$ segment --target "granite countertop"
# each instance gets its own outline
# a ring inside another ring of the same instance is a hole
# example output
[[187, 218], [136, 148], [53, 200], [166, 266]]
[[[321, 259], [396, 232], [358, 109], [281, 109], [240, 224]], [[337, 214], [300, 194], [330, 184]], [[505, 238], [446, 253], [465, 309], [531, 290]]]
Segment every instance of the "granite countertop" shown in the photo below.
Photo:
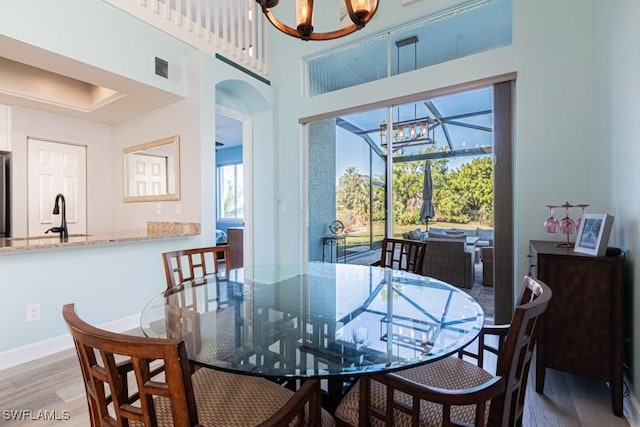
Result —
[[61, 242], [58, 234], [34, 237], [16, 237], [0, 238], [0, 253], [13, 253], [37, 250], [77, 247], [84, 246], [94, 246], [141, 241], [145, 241], [180, 237], [195, 236], [200, 235], [200, 223], [151, 222], [147, 222], [147, 230], [127, 231], [78, 235], [70, 234], [66, 242]]

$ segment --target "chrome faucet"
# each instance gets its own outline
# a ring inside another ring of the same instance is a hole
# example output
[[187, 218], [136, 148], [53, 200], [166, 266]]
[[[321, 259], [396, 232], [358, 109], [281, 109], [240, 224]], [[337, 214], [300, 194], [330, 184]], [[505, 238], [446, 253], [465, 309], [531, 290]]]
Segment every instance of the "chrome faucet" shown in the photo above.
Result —
[[58, 227], [53, 227], [45, 231], [45, 234], [50, 232], [60, 233], [60, 240], [65, 243], [68, 239], [68, 232], [66, 218], [66, 203], [63, 194], [60, 193], [56, 195], [54, 207], [52, 214], [56, 215], [60, 214], [59, 202], [61, 201], [62, 206], [61, 221], [61, 225]]

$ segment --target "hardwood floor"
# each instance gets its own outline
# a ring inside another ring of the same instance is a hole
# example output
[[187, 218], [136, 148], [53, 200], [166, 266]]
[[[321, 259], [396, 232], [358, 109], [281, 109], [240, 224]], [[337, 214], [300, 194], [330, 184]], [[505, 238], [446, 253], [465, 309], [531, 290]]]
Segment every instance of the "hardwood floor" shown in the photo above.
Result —
[[[536, 393], [534, 387], [534, 379], [530, 372], [530, 381], [527, 389], [524, 426], [544, 426], [591, 427], [604, 426], [609, 427], [630, 426], [630, 419], [615, 416], [612, 411], [609, 388], [606, 383], [558, 371], [547, 369], [544, 395]], [[629, 403], [626, 397], [625, 407]], [[625, 415], [629, 415], [625, 409]]]
[[68, 350], [49, 357], [20, 365], [0, 372], [0, 425], [21, 426], [62, 426], [69, 427], [76, 426], [90, 426], [84, 388], [75, 350]]
[[[89, 425], [85, 394], [80, 371], [74, 350], [68, 350], [40, 360], [27, 363], [0, 372], [0, 426], [35, 426], [42, 427], [55, 426], [68, 427]], [[533, 388], [533, 381], [529, 382], [527, 393], [524, 426], [612, 427], [630, 426], [628, 419], [614, 416], [611, 410], [609, 391], [605, 383], [555, 371], [548, 369], [546, 382], [545, 395], [538, 395]]]

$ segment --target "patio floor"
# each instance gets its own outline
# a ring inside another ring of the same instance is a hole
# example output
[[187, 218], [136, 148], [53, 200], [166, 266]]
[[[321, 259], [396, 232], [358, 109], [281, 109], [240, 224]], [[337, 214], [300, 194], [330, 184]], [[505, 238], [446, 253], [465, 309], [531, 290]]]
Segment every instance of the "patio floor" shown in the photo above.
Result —
[[[486, 286], [482, 285], [482, 263], [477, 262], [474, 265], [475, 274], [473, 287], [471, 289], [459, 288], [461, 289], [469, 294], [480, 304], [484, 311], [486, 322], [493, 325], [494, 319], [494, 288], [491, 286]], [[368, 265], [380, 259], [380, 250], [370, 250], [372, 251], [363, 252], [356, 256], [351, 256], [347, 258], [347, 263], [362, 265]]]

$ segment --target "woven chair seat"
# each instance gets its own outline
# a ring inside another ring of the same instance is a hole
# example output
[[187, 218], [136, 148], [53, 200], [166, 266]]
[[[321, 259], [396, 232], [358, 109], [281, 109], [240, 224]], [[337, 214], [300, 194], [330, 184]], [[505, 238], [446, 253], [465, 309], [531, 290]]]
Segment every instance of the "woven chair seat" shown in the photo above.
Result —
[[[267, 419], [283, 406], [293, 397], [294, 392], [282, 386], [270, 381], [256, 377], [228, 373], [211, 369], [201, 368], [191, 375], [200, 425], [204, 427], [213, 427], [218, 426], [231, 427], [235, 426], [242, 427], [256, 426]], [[169, 401], [163, 397], [156, 397], [155, 401], [159, 427], [173, 427]], [[321, 426], [330, 427], [336, 425], [333, 417], [323, 409]], [[134, 427], [142, 424], [130, 423]]]
[[223, 368], [230, 368], [232, 364], [231, 362], [222, 362], [228, 355], [233, 354], [235, 350], [235, 338], [230, 335], [228, 336], [219, 336], [214, 343], [209, 341], [203, 344], [200, 350], [194, 358], [196, 361], [215, 361], [215, 366]]
[[[493, 377], [490, 373], [473, 364], [456, 357], [449, 357], [439, 361], [397, 372], [400, 376], [434, 387], [456, 390], [477, 386], [484, 383]], [[353, 426], [358, 426], [359, 404], [359, 384], [356, 383], [342, 401], [336, 411], [336, 417]], [[442, 426], [442, 405], [422, 400], [420, 404], [420, 426]], [[465, 406], [452, 406], [451, 411], [451, 418], [457, 422], [474, 425], [475, 405], [467, 405]], [[384, 411], [386, 399], [386, 388], [379, 382], [371, 381], [371, 405]], [[394, 426], [400, 427], [411, 426], [411, 417], [397, 410], [394, 415]], [[396, 400], [411, 407], [412, 396], [395, 390]], [[384, 425], [381, 420], [373, 419], [372, 426], [380, 426]], [[487, 405], [486, 412], [488, 416], [490, 405]]]

